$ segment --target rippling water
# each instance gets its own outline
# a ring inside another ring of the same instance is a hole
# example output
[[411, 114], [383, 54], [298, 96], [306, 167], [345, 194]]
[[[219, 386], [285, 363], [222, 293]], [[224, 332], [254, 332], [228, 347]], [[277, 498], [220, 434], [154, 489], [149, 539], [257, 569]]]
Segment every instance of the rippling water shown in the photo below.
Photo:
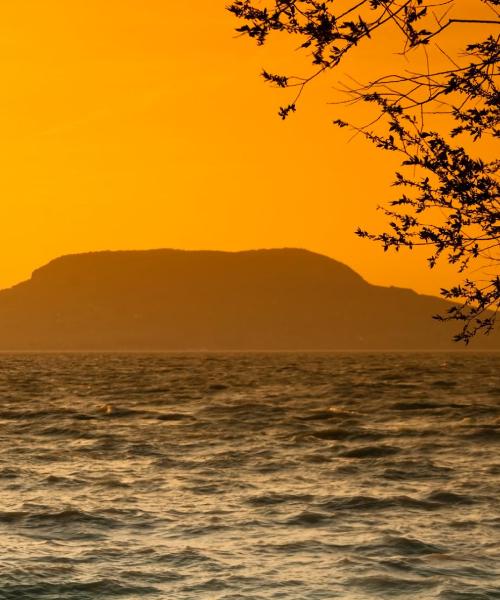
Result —
[[448, 354], [96, 355], [2, 355], [0, 359], [0, 599], [6, 599], [241, 599], [344, 599], [391, 598], [473, 600], [500, 598], [500, 355]]

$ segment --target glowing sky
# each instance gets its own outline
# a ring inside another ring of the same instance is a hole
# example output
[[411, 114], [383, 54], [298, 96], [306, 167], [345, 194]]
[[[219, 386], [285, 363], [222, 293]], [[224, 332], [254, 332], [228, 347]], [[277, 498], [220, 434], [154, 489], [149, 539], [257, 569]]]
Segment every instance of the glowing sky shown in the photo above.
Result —
[[338, 115], [328, 101], [334, 98], [333, 85], [347, 73], [363, 77], [383, 55], [372, 47], [361, 48], [355, 60], [308, 91], [298, 113], [284, 123], [275, 114], [284, 96], [264, 84], [258, 76], [263, 66], [275, 70], [293, 63], [295, 72], [305, 63], [287, 61], [290, 55], [279, 45], [260, 48], [234, 34], [235, 19], [224, 10], [225, 2], [197, 0], [175, 4], [160, 0], [2, 0], [0, 11], [0, 65], [3, 89], [0, 98], [1, 217], [0, 254], [0, 288], [27, 278], [32, 270], [58, 255], [93, 250], [165, 247], [232, 250], [283, 246], [306, 247], [347, 263], [373, 283], [411, 287], [420, 291], [437, 293], [441, 285], [453, 281], [449, 271], [429, 272], [421, 255], [386, 255], [372, 243], [358, 239], [353, 232], [358, 225], [380, 229], [384, 217], [374, 209], [394, 194], [389, 187], [394, 173], [389, 156], [357, 139], [346, 145], [348, 135], [329, 124]]

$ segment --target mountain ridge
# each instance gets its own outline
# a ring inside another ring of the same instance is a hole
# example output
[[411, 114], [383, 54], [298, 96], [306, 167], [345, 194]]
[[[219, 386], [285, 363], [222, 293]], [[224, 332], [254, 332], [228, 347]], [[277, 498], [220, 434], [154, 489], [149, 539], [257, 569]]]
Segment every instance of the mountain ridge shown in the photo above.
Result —
[[[32, 272], [31, 278], [0, 292], [0, 351], [73, 350], [215, 350], [383, 350], [460, 349], [450, 340], [458, 325], [436, 323], [431, 316], [447, 309], [451, 303], [404, 288], [374, 286], [345, 264], [323, 255], [299, 248], [282, 248], [238, 251], [156, 249], [93, 252], [60, 256]], [[474, 346], [480, 349], [500, 348], [498, 335], [481, 338]]]

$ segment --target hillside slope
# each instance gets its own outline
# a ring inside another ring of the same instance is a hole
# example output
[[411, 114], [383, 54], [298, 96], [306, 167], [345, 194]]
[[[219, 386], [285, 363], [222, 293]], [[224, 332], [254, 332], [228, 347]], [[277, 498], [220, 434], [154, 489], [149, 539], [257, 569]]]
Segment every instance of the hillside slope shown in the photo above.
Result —
[[[35, 271], [31, 279], [0, 293], [0, 350], [318, 350], [441, 349], [462, 347], [450, 342], [455, 326], [436, 323], [431, 316], [445, 310], [448, 304], [437, 298], [415, 294], [412, 290], [371, 286], [347, 266], [327, 257], [299, 249], [278, 249], [237, 252], [163, 250], [104, 252], [64, 256]], [[475, 339], [474, 348], [500, 348], [499, 335]]]

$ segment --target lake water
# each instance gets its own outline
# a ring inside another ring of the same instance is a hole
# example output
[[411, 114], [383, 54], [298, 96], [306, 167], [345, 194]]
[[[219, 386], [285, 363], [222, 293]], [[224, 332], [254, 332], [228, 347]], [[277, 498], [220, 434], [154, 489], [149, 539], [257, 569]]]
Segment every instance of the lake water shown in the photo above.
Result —
[[0, 355], [0, 599], [24, 600], [107, 599], [342, 599], [393, 598], [457, 600], [500, 599], [500, 354], [368, 354], [96, 355]]

